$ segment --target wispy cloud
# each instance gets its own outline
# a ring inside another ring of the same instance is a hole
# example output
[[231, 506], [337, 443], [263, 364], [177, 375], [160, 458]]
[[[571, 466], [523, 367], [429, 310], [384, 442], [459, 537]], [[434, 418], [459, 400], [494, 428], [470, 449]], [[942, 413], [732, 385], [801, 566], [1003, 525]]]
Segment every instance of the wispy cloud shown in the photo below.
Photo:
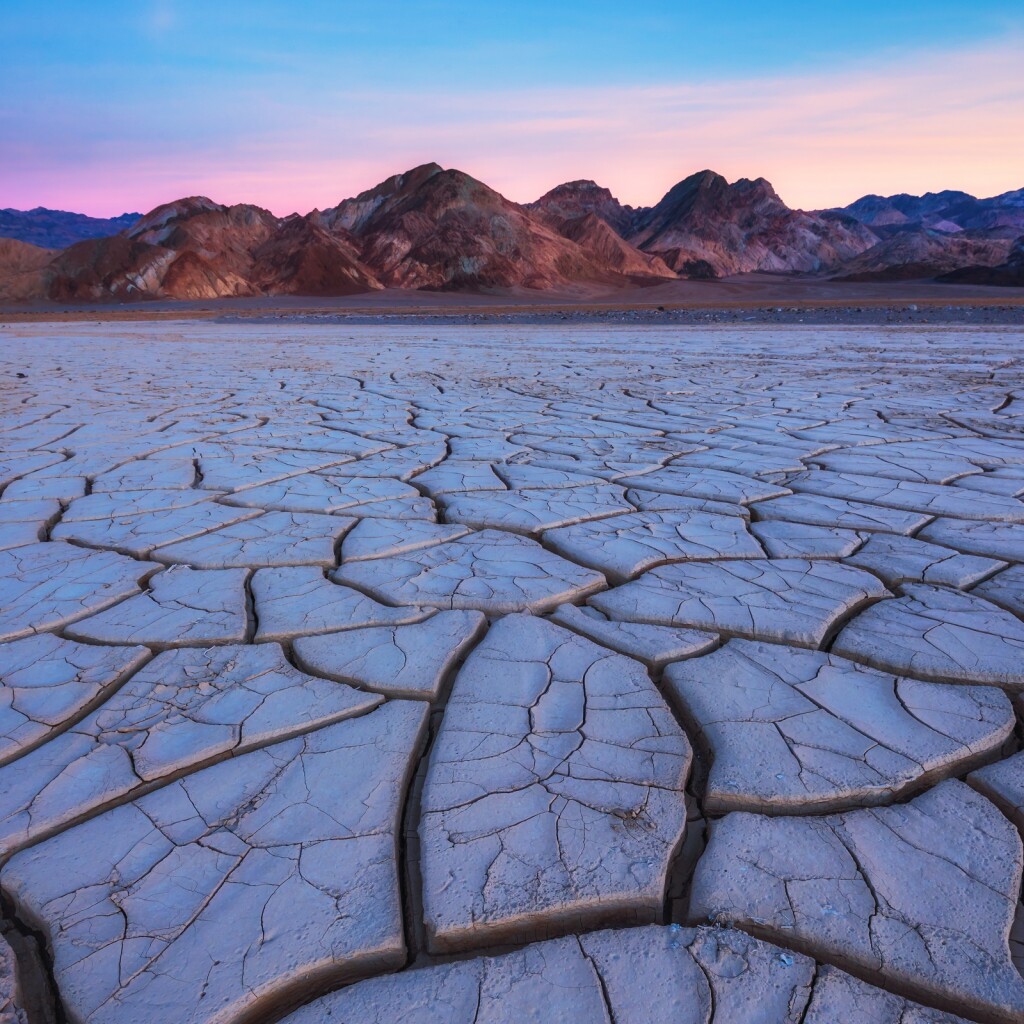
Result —
[[32, 135], [30, 107], [0, 121], [8, 155], [0, 172], [2, 205], [60, 205], [106, 214], [128, 205], [143, 208], [182, 194], [205, 193], [225, 201], [253, 201], [282, 213], [330, 205], [394, 172], [430, 159], [469, 171], [517, 200], [529, 200], [563, 180], [590, 176], [611, 187], [625, 202], [650, 203], [686, 174], [709, 166], [731, 177], [765, 175], [794, 206], [815, 207], [846, 203], [864, 192], [925, 191], [952, 187], [987, 195], [1024, 186], [1024, 46], [1018, 37], [981, 47], [941, 52], [898, 54], [825, 73], [663, 84], [654, 86], [403, 93], [371, 87], [335, 91], [285, 78], [225, 96], [211, 95], [199, 82], [193, 94], [173, 98], [127, 97], [115, 121], [96, 127], [70, 102], [55, 133], [51, 117], [46, 138]]

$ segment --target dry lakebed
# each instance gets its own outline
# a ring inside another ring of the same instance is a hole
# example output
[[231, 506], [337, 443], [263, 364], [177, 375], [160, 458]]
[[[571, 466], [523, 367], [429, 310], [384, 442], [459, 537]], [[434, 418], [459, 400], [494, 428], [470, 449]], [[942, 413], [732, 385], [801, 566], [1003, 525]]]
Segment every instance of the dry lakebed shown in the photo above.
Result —
[[922, 325], [448, 324], [164, 321], [6, 324], [0, 337], [0, 1021], [12, 1024], [592, 1024], [1015, 1024], [1024, 1020], [1024, 335], [1020, 328]]

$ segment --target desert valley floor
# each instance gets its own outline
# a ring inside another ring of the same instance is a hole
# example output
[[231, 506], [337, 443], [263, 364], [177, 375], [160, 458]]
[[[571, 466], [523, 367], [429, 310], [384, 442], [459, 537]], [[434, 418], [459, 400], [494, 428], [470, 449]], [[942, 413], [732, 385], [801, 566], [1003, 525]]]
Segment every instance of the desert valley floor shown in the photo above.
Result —
[[170, 322], [7, 324], [0, 331], [0, 882], [3, 906], [0, 1020], [33, 1024], [504, 1024], [835, 1024], [1015, 1023], [1024, 1020], [1024, 751], [1024, 335], [1019, 328], [419, 327]]

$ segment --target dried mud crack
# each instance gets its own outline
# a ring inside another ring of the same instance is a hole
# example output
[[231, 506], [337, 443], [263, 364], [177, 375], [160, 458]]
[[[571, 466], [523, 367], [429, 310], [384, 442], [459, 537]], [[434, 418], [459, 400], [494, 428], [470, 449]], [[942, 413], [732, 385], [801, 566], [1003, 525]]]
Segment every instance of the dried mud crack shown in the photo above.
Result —
[[677, 315], [625, 323], [365, 323], [337, 318], [8, 326], [0, 368], [0, 1019], [25, 1024], [226, 1024], [508, 1020], [808, 1024], [899, 1022], [1014, 1024], [1024, 1016], [1024, 341], [1017, 327], [690, 327]]

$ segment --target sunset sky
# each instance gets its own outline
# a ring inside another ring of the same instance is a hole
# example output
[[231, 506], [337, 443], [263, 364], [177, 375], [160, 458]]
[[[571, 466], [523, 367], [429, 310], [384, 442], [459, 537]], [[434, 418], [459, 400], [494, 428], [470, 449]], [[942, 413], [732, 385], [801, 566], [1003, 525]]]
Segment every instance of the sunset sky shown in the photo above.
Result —
[[5, 0], [0, 7], [0, 207], [48, 206], [104, 216], [150, 208], [181, 195], [204, 194], [222, 202], [257, 202], [280, 214], [333, 205], [396, 172], [430, 160], [467, 171], [518, 201], [529, 201], [559, 182], [586, 176], [608, 186], [626, 203], [649, 205], [686, 174], [709, 166], [730, 178], [766, 176], [789, 204], [809, 208], [846, 204], [863, 194], [955, 188], [986, 196], [1024, 186], [1024, 4], [1019, 0], [879, 0], [716, 4], [646, 0], [632, 14], [622, 2], [572, 0], [483, 4], [452, 0], [393, 0], [389, 3], [147, 0], [134, 2]]

